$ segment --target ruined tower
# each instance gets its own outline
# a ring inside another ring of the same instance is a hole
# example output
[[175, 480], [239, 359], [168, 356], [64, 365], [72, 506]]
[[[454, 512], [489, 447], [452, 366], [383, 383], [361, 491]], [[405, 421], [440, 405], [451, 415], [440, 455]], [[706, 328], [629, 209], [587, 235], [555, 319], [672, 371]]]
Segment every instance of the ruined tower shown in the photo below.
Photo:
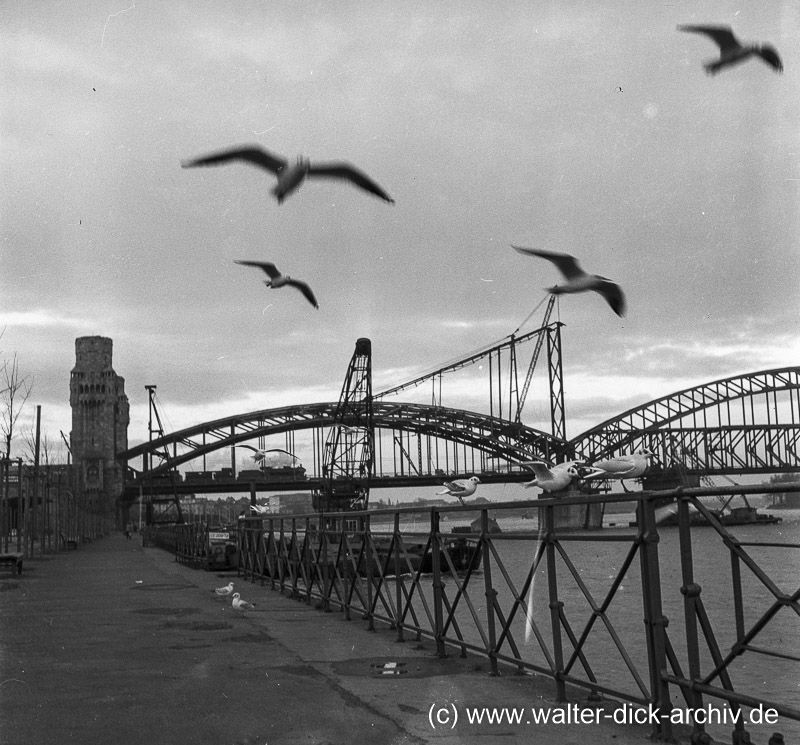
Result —
[[118, 507], [118, 500], [122, 493], [123, 481], [122, 465], [115, 460], [116, 453], [127, 450], [127, 430], [129, 422], [129, 402], [124, 390], [124, 379], [115, 373], [112, 366], [112, 340], [103, 336], [76, 338], [76, 362], [70, 377], [70, 403], [72, 411], [71, 449], [75, 474], [75, 486], [78, 494], [83, 496], [89, 509], [101, 517], [122, 519]]

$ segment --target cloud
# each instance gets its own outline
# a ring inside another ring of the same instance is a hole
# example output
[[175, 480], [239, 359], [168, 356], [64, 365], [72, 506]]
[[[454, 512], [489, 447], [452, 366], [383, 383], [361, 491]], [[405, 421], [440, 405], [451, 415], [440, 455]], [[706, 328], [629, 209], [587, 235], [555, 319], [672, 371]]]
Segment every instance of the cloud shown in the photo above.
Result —
[[0, 311], [0, 327], [13, 327], [43, 329], [71, 329], [75, 331], [83, 330], [88, 331], [96, 327], [97, 323], [94, 318], [67, 316], [53, 309], [39, 308], [34, 310], [18, 311]]

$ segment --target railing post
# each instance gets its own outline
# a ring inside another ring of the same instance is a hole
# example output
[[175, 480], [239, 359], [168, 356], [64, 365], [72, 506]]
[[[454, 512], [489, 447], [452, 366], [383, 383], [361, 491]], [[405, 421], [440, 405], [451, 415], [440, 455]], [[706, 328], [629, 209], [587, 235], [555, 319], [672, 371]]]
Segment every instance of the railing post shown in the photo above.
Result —
[[397, 642], [404, 642], [403, 628], [401, 608], [402, 608], [402, 587], [400, 547], [401, 543], [400, 528], [400, 513], [395, 511], [394, 518], [394, 557], [395, 579], [396, 603], [396, 617], [395, 621], [397, 629]]
[[436, 508], [431, 508], [430, 517], [430, 535], [433, 581], [434, 625], [434, 633], [437, 649], [437, 656], [442, 658], [447, 657], [443, 637], [444, 618], [443, 613], [443, 587], [440, 556], [439, 514]]
[[305, 576], [306, 602], [310, 604], [314, 580], [313, 563], [313, 549], [311, 545], [313, 539], [313, 535], [311, 521], [311, 517], [306, 517], [306, 530], [303, 551], [303, 560], [305, 567]]
[[666, 628], [667, 620], [663, 613], [658, 545], [660, 539], [656, 524], [654, 502], [649, 498], [640, 499], [637, 506], [637, 523], [639, 527], [640, 559], [643, 605], [650, 679], [650, 699], [655, 704], [660, 715], [659, 722], [655, 724], [652, 736], [668, 741], [672, 741], [672, 729], [670, 715], [672, 708], [668, 684], [664, 679], [663, 674], [667, 669]]
[[363, 522], [364, 528], [365, 567], [367, 586], [367, 607], [366, 611], [368, 619], [368, 630], [375, 631], [373, 608], [373, 592], [374, 588], [373, 581], [373, 548], [371, 530], [370, 516], [366, 515]]
[[489, 647], [487, 651], [490, 662], [491, 676], [499, 675], [497, 656], [497, 646], [495, 622], [495, 601], [497, 593], [492, 583], [491, 564], [489, 553], [484, 544], [489, 534], [488, 509], [481, 509], [481, 533], [480, 544], [482, 548], [482, 557], [487, 617], [487, 627], [489, 638]]
[[[682, 583], [680, 591], [684, 596], [684, 608], [688, 662], [688, 677], [693, 683], [699, 681], [701, 672], [696, 602], [701, 592], [701, 586], [694, 583], [693, 574], [693, 558], [692, 554], [690, 520], [688, 499], [677, 497], [680, 557], [681, 561]], [[702, 694], [692, 687], [689, 691], [687, 699], [691, 708], [696, 711], [702, 707]], [[695, 740], [704, 733], [704, 724], [694, 722]]]
[[322, 566], [323, 588], [322, 608], [323, 612], [330, 612], [330, 584], [328, 552], [328, 527], [326, 523], [326, 519], [324, 513], [320, 513], [322, 549]]
[[555, 669], [554, 674], [556, 685], [556, 700], [560, 703], [566, 701], [566, 687], [563, 679], [564, 665], [561, 629], [561, 609], [564, 603], [558, 599], [558, 586], [555, 560], [556, 556], [554, 537], [554, 506], [551, 502], [544, 508], [545, 518], [545, 533], [549, 595], [549, 600]]

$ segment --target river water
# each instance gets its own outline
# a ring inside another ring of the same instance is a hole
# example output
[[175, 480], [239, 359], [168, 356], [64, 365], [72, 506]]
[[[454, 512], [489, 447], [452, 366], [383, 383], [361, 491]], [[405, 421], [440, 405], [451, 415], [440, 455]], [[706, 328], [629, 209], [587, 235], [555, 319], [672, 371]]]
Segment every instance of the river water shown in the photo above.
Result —
[[[580, 636], [592, 615], [590, 603], [581, 589], [581, 582], [598, 606], [603, 603], [631, 548], [630, 540], [618, 543], [591, 539], [592, 535], [632, 537], [636, 532], [628, 526], [634, 514], [606, 514], [602, 532], [576, 531], [575, 539], [560, 542], [568, 560], [560, 555], [557, 562], [558, 592], [567, 619], [576, 635]], [[636, 553], [604, 615], [626, 651], [620, 652], [607, 625], [597, 617], [585, 645], [586, 658], [598, 682], [633, 695], [642, 695], [624, 657], [625, 653], [648, 689], [649, 682], [644, 633], [640, 557]], [[730, 552], [713, 527], [692, 527], [694, 582], [702, 587], [701, 598], [723, 656], [736, 639]], [[509, 617], [514, 605], [514, 590], [520, 595], [538, 545], [536, 518], [506, 517], [496, 513], [503, 533], [492, 537], [497, 554], [491, 561], [492, 583], [504, 616]], [[729, 669], [736, 692], [800, 709], [800, 664], [748, 650], [733, 661]], [[668, 634], [684, 674], [688, 678], [685, 636], [685, 619], [678, 528], [660, 528], [659, 555], [663, 609], [669, 621]], [[759, 546], [743, 547], [781, 592], [792, 596], [800, 585], [800, 548]], [[760, 648], [800, 656], [800, 619], [794, 611], [783, 606], [751, 643]], [[730, 534], [742, 542], [800, 544], [800, 510], [779, 510], [770, 512], [783, 518], [779, 524], [729, 527]], [[536, 626], [540, 629], [548, 648], [552, 648], [547, 570], [542, 560], [525, 603]], [[745, 626], [748, 630], [773, 603], [774, 597], [753, 572], [742, 563]], [[523, 610], [519, 608], [510, 629], [523, 659], [545, 667], [549, 666]], [[800, 723], [781, 716], [776, 724], [746, 724], [754, 742], [765, 743], [773, 732], [783, 732], [787, 742], [800, 743]], [[480, 630], [466, 604], [462, 602], [456, 615], [464, 638], [480, 644]], [[473, 576], [468, 593], [475, 612], [486, 629], [483, 578]], [[733, 725], [706, 727], [716, 739], [729, 742]], [[713, 670], [712, 658], [701, 636], [702, 674]], [[730, 708], [723, 700], [704, 698], [704, 705], [712, 703], [722, 715], [732, 715]], [[452, 603], [457, 589], [454, 579], [448, 577], [446, 593]], [[673, 706], [685, 709], [687, 705], [674, 685]], [[442, 522], [442, 533], [459, 524], [456, 513], [450, 515], [452, 522]], [[588, 680], [579, 661], [570, 671], [575, 677]], [[564, 638], [565, 661], [571, 656], [572, 645]], [[573, 577], [568, 564], [572, 563], [579, 579]], [[406, 521], [404, 532], [416, 526]], [[507, 645], [500, 651], [512, 655]], [[718, 678], [710, 684], [721, 686]]]

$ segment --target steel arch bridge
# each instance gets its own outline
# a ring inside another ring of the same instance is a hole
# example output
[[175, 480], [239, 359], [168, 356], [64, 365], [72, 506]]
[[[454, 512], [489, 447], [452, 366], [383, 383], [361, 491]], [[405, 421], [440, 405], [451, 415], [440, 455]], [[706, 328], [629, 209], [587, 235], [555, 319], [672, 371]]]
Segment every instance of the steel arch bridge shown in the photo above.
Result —
[[581, 434], [570, 441], [571, 450], [581, 459], [592, 461], [642, 449], [652, 451], [661, 465], [682, 464], [688, 471], [705, 475], [724, 474], [765, 474], [800, 469], [800, 366], [756, 372], [718, 380], [668, 395], [627, 411]]
[[[660, 467], [681, 464], [687, 472], [703, 474], [768, 474], [800, 469], [800, 367], [789, 367], [726, 378], [674, 393], [627, 411], [567, 441], [516, 421], [459, 409], [415, 403], [372, 401], [376, 440], [375, 477], [385, 485], [405, 481], [429, 483], [445, 474], [485, 473], [495, 480], [520, 480], [528, 474], [518, 466], [521, 461], [535, 459], [557, 462], [572, 457], [589, 462], [644, 448], [653, 452]], [[267, 409], [208, 422], [156, 438], [119, 454], [119, 458], [128, 463], [130, 474], [138, 471], [130, 462], [142, 457], [142, 471], [153, 477], [227, 447], [231, 449], [231, 465], [235, 475], [235, 450], [238, 445], [283, 434], [287, 451], [295, 452], [295, 434], [305, 430], [309, 434], [314, 478], [319, 478], [324, 456], [325, 436], [332, 426], [346, 425], [347, 421], [335, 422], [336, 401]], [[156, 466], [152, 458], [161, 452], [169, 455]]]
[[[513, 464], [528, 459], [555, 460], [563, 453], [566, 445], [564, 440], [519, 423], [468, 411], [425, 404], [375, 401], [373, 405], [374, 427], [382, 433], [377, 449], [376, 462], [384, 466], [376, 475], [434, 477], [437, 469], [452, 471], [485, 470], [492, 458]], [[321, 463], [326, 431], [335, 426], [348, 425], [348, 420], [335, 420], [337, 401], [268, 409], [225, 418], [187, 428], [158, 438], [125, 451], [118, 457], [128, 463], [137, 458], [143, 458], [142, 471], [155, 476], [221, 449], [232, 448], [252, 440], [283, 434], [291, 441], [297, 431], [311, 430], [315, 465]], [[150, 467], [147, 461], [166, 450], [170, 456], [158, 465]]]

